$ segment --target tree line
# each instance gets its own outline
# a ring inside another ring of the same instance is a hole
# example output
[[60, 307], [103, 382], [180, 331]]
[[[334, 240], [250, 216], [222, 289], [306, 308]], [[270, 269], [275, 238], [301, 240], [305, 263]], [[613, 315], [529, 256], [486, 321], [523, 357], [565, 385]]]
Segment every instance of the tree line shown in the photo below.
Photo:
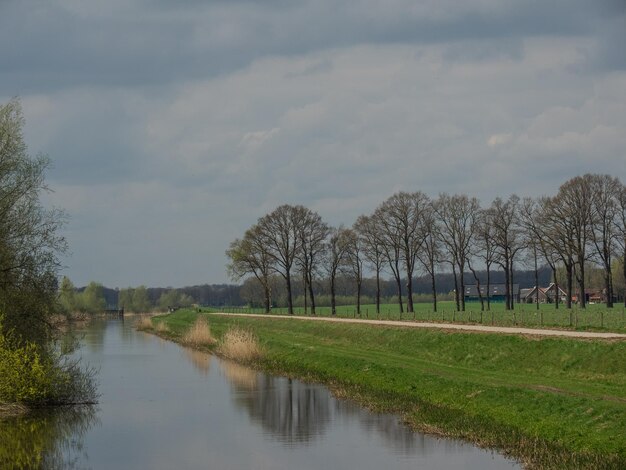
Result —
[[[233, 280], [254, 277], [262, 291], [265, 310], [269, 312], [272, 304], [273, 279], [278, 275], [283, 281], [289, 313], [293, 313], [294, 283], [302, 283], [306, 308], [315, 314], [317, 292], [315, 288], [321, 278], [328, 283], [332, 314], [336, 312], [336, 284], [339, 277], [348, 276], [353, 282], [357, 314], [361, 309], [361, 295], [365, 272], [372, 272], [376, 288], [375, 301], [377, 314], [380, 310], [382, 276], [386, 274], [395, 282], [397, 301], [400, 311], [413, 312], [413, 280], [418, 275], [429, 276], [433, 311], [437, 311], [437, 276], [442, 272], [451, 272], [454, 282], [454, 301], [458, 311], [465, 311], [466, 277], [470, 276], [476, 285], [481, 309], [490, 309], [490, 297], [482, 294], [481, 283], [489, 293], [494, 270], [504, 272], [506, 310], [513, 309], [515, 267], [521, 264], [533, 267], [535, 286], [539, 286], [539, 271], [544, 266], [549, 266], [558, 293], [560, 272], [564, 272], [567, 308], [571, 308], [574, 294], [581, 309], [586, 307], [586, 281], [590, 267], [602, 269], [606, 306], [612, 308], [615, 296], [613, 272], [617, 263], [621, 263], [622, 275], [626, 279], [626, 189], [619, 179], [610, 175], [587, 174], [570, 179], [562, 184], [555, 195], [523, 199], [514, 194], [505, 199], [498, 197], [483, 208], [477, 198], [462, 194], [441, 194], [434, 199], [421, 192], [398, 192], [380, 204], [372, 213], [359, 216], [351, 227], [330, 227], [318, 213], [301, 205], [282, 205], [262, 217], [229, 246], [227, 271]], [[559, 296], [555, 295], [555, 307], [559, 308]], [[486, 270], [486, 279], [478, 274]]]

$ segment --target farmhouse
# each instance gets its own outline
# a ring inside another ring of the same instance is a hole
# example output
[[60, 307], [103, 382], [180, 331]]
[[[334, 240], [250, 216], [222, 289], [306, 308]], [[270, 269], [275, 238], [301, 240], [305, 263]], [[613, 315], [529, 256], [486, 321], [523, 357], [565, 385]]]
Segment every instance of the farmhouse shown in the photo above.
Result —
[[[538, 294], [540, 303], [554, 303], [557, 295], [557, 286], [552, 282], [548, 287], [539, 287], [535, 286], [528, 289], [522, 289], [521, 294], [521, 301], [524, 303], [532, 303], [536, 302], [537, 296]], [[558, 289], [558, 296], [559, 302], [566, 302], [567, 296], [566, 292], [559, 286]]]
[[[506, 284], [493, 284], [489, 286], [489, 302], [505, 302], [506, 298]], [[479, 301], [480, 299], [478, 293], [477, 285], [465, 286], [465, 290], [464, 294], [465, 302]], [[519, 284], [513, 284], [512, 289], [512, 295], [515, 302], [520, 303], [520, 291]], [[480, 285], [480, 291], [482, 296], [485, 301], [487, 300], [487, 285]]]

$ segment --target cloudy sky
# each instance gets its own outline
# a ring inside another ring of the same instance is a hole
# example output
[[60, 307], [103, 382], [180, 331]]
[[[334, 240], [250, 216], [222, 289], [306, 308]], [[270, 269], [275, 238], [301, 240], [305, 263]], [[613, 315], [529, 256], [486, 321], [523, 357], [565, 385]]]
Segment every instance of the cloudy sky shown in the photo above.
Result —
[[163, 0], [0, 0], [0, 103], [19, 95], [26, 120], [25, 135], [31, 154], [46, 153], [54, 163], [47, 180], [54, 192], [45, 196], [46, 203], [66, 209], [70, 217], [65, 233], [71, 248], [64, 271], [78, 286], [95, 279], [109, 286], [178, 286], [226, 281], [224, 249], [260, 217], [282, 203], [303, 204], [319, 212], [331, 224], [349, 224], [398, 190], [421, 190], [432, 196], [444, 191], [471, 194], [487, 205], [495, 196], [552, 194], [567, 178], [587, 172], [609, 172], [626, 182], [626, 1], [622, 0], [384, 0], [263, 0], [188, 0], [180, 3]]

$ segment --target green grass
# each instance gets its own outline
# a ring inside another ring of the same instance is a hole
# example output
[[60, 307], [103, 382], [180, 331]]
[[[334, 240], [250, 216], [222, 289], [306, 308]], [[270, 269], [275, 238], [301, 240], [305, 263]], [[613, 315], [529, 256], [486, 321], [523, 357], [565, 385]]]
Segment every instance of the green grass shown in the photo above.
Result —
[[[219, 339], [232, 324], [252, 329], [258, 336], [266, 353], [258, 365], [269, 371], [329, 384], [337, 395], [349, 397], [377, 410], [400, 413], [417, 429], [469, 440], [484, 446], [500, 449], [536, 468], [626, 468], [626, 342], [586, 341], [566, 339], [530, 339], [518, 336], [456, 333], [354, 324], [339, 324], [282, 319], [234, 318], [207, 314], [213, 332]], [[153, 320], [167, 323], [169, 330], [165, 336], [177, 341], [195, 320], [198, 314], [187, 309]]]
[[[381, 304], [380, 314], [376, 313], [375, 305], [369, 304], [362, 306], [360, 318], [399, 320], [410, 320], [436, 322], [471, 323], [500, 326], [519, 326], [537, 328], [541, 327], [580, 330], [626, 332], [626, 311], [622, 305], [616, 305], [612, 310], [601, 304], [591, 304], [584, 310], [576, 306], [569, 310], [560, 304], [558, 310], [551, 304], [540, 304], [538, 311], [535, 304], [516, 304], [514, 311], [505, 311], [503, 303], [492, 303], [490, 311], [481, 311], [480, 304], [476, 302], [466, 303], [466, 312], [456, 312], [454, 301], [443, 301], [438, 303], [438, 312], [433, 312], [431, 303], [414, 303], [415, 313], [400, 313], [398, 304]], [[264, 313], [264, 309], [241, 307], [221, 307], [219, 308], [205, 308], [204, 311], [215, 312], [222, 311], [240, 313]], [[337, 306], [337, 316], [344, 318], [358, 317], [355, 305]], [[316, 316], [331, 316], [331, 310], [329, 306], [316, 307]], [[272, 309], [272, 314], [287, 315], [287, 308], [282, 307]], [[306, 314], [303, 307], [295, 307], [294, 313], [300, 315]], [[310, 314], [310, 307], [306, 312]]]

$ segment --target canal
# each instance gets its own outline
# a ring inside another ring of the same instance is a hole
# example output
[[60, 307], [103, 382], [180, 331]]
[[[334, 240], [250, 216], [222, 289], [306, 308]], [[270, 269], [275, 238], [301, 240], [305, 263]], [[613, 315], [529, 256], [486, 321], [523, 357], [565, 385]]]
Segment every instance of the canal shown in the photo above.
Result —
[[498, 454], [464, 443], [411, 432], [396, 416], [372, 413], [349, 401], [335, 399], [325, 387], [269, 375], [202, 353], [187, 349], [149, 334], [135, 331], [132, 320], [94, 320], [80, 334], [82, 361], [98, 369], [100, 400], [96, 407], [44, 411], [0, 422], [0, 463], [8, 463], [8, 468], [179, 469], [376, 469], [494, 469], [521, 468], [518, 464]]

